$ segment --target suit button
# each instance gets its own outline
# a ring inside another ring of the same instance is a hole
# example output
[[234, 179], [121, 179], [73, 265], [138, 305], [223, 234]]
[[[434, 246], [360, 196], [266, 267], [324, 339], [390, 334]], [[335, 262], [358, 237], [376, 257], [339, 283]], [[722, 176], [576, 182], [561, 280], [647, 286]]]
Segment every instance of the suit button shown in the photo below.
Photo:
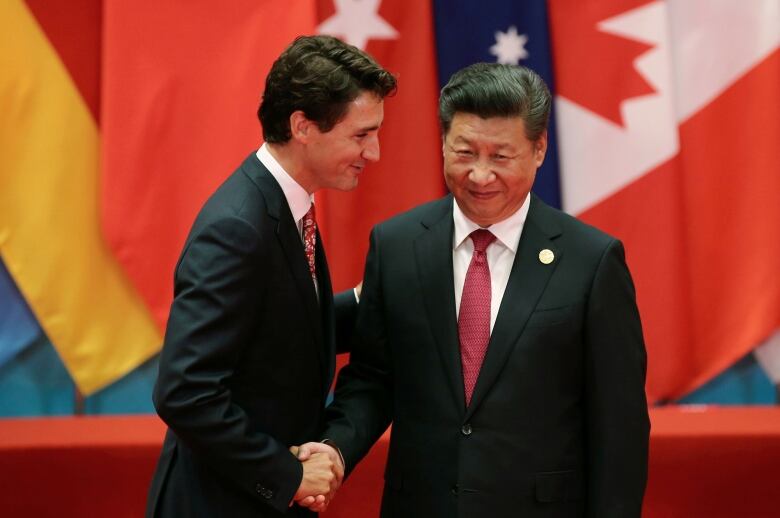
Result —
[[258, 483], [256, 486], [256, 492], [266, 499], [271, 499], [273, 496], [273, 491], [264, 487], [260, 484]]
[[464, 436], [470, 436], [472, 433], [472, 429], [471, 424], [467, 423], [462, 426], [462, 427], [461, 431]]
[[451, 491], [453, 495], [457, 496], [459, 492], [459, 486], [456, 484], [451, 487]]

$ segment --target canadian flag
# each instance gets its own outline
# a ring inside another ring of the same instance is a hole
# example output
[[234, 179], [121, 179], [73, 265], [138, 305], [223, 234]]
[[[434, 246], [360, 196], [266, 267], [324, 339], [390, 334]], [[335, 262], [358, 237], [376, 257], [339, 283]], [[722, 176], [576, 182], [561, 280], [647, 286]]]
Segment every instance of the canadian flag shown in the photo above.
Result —
[[[556, 84], [556, 101], [563, 208], [625, 241], [629, 264], [635, 280], [649, 358], [647, 390], [650, 400], [667, 400], [681, 396], [711, 378], [780, 329], [780, 72], [780, 2], [773, 0], [646, 1], [642, 0], [549, 0]], [[768, 366], [772, 356], [769, 344], [762, 352]]]

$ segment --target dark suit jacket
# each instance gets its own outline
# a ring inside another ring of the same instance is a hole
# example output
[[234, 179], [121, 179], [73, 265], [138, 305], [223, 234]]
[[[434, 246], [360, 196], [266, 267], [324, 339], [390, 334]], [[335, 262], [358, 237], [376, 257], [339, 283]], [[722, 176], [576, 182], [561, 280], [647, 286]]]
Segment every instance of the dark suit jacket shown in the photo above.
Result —
[[[516, 257], [470, 406], [465, 408], [454, 297], [452, 255], [453, 241], [452, 196], [416, 208], [375, 227], [372, 234], [350, 365], [339, 374], [334, 404], [329, 407], [326, 435], [339, 445], [350, 471], [393, 420], [381, 515], [406, 518], [559, 517], [639, 517], [646, 480], [649, 424], [644, 388], [646, 356], [633, 285], [620, 242], [546, 205], [533, 195]], [[539, 251], [549, 248], [555, 256], [551, 265], [540, 262]]]
[[335, 369], [337, 321], [348, 327], [356, 305], [349, 292], [342, 298], [337, 319], [324, 252], [318, 238], [316, 256], [319, 286], [319, 303], [305, 258], [302, 242], [281, 187], [252, 153], [208, 200], [193, 225], [175, 272], [175, 296], [169, 318], [154, 395], [156, 410], [169, 427], [149, 494], [147, 516], [182, 517], [253, 517], [312, 514], [297, 507], [287, 508], [302, 479], [302, 466], [288, 450], [289, 446], [317, 439], [322, 432], [324, 406]]

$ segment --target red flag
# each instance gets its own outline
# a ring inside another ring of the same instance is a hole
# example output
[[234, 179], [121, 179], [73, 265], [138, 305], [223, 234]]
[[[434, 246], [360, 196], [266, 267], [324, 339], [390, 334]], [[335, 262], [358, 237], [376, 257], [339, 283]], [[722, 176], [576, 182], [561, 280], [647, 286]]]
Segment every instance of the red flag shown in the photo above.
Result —
[[314, 1], [279, 2], [271, 0], [238, 0], [220, 8], [207, 1], [144, 2], [106, 2], [103, 67], [103, 163], [102, 210], [104, 231], [113, 251], [150, 308], [159, 327], [164, 328], [172, 296], [172, 275], [175, 262], [197, 211], [222, 180], [236, 168], [243, 158], [261, 143], [261, 129], [255, 115], [267, 73], [273, 61], [298, 34], [313, 34], [315, 23]]
[[369, 165], [360, 179], [360, 186], [353, 192], [322, 191], [317, 195], [318, 219], [322, 231], [335, 288], [342, 289], [360, 282], [371, 226], [401, 211], [444, 194], [444, 185], [441, 172], [441, 145], [437, 120], [437, 86], [432, 16], [430, 3], [413, 0], [370, 0], [359, 2], [318, 0], [319, 32], [330, 34], [367, 51], [384, 67], [397, 76], [398, 94], [385, 100], [385, 120], [380, 132], [381, 158], [378, 163]]
[[780, 202], [780, 146], [780, 8], [775, 0], [750, 2], [650, 2], [550, 0], [549, 5], [556, 67], [557, 109], [565, 209], [623, 239], [635, 280], [648, 350], [648, 395], [653, 400], [678, 398], [728, 367], [780, 327]]
[[0, 3], [0, 92], [0, 158], [0, 256], [81, 393], [89, 395], [119, 378], [153, 355], [159, 347], [160, 335], [149, 314], [105, 244], [99, 221], [99, 101], [100, 1], [80, 2], [79, 10], [63, 0], [43, 2], [14, 0]]

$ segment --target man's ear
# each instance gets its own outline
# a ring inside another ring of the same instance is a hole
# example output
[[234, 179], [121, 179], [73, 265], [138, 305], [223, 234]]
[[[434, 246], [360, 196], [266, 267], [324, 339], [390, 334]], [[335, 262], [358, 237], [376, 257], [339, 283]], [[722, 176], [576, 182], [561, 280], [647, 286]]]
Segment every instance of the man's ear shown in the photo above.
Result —
[[541, 166], [544, 160], [546, 154], [548, 141], [548, 135], [546, 129], [541, 136], [533, 143], [534, 147], [534, 156], [536, 163], [537, 168]]
[[441, 139], [442, 144], [441, 146], [442, 154], [444, 157], [444, 155], [446, 151], [446, 142], [447, 134], [442, 128], [441, 135]]
[[291, 114], [289, 119], [291, 135], [291, 138], [302, 143], [307, 143], [311, 133], [314, 122], [307, 118], [302, 110], [296, 110]]

